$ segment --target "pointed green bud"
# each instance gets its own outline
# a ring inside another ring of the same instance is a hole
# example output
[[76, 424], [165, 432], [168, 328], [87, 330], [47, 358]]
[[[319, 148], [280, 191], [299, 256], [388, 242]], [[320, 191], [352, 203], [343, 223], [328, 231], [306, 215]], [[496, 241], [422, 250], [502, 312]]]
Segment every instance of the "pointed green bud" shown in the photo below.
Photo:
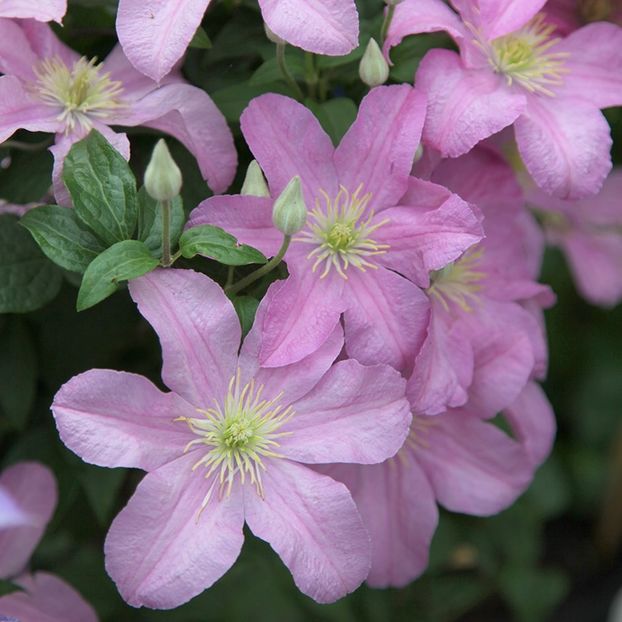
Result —
[[256, 160], [252, 160], [248, 167], [241, 191], [241, 195], [264, 197], [269, 197], [270, 195], [269, 189], [262, 171]]
[[359, 65], [359, 75], [361, 79], [367, 86], [372, 87], [378, 86], [384, 84], [387, 80], [389, 76], [389, 66], [382, 52], [375, 39], [371, 38]]
[[153, 198], [159, 201], [169, 201], [179, 195], [182, 185], [182, 175], [180, 170], [172, 157], [164, 139], [160, 139], [157, 143], [153, 151], [151, 159], [146, 169], [144, 177], [144, 183], [147, 193]]
[[290, 236], [298, 232], [305, 226], [307, 217], [307, 208], [304, 199], [301, 186], [301, 181], [299, 176], [295, 176], [290, 181], [283, 191], [274, 203], [272, 216], [274, 225], [278, 229], [284, 234]]

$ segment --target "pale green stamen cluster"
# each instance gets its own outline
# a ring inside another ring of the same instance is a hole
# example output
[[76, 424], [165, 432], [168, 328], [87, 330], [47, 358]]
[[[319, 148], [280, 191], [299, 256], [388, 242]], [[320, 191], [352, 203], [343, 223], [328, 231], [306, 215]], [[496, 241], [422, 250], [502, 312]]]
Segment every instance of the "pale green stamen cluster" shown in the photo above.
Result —
[[508, 85], [518, 84], [530, 92], [550, 96], [556, 95], [550, 87], [563, 85], [563, 77], [568, 71], [564, 64], [570, 54], [566, 52], [550, 52], [548, 51], [561, 40], [551, 36], [556, 28], [553, 24], [546, 24], [544, 15], [538, 14], [520, 30], [498, 38], [490, 42], [483, 42], [481, 38], [474, 41], [487, 55], [489, 62], [495, 71], [505, 76]]
[[405, 453], [409, 451], [418, 451], [429, 448], [428, 434], [431, 428], [438, 423], [434, 416], [423, 416], [413, 414], [411, 426], [407, 437], [402, 448], [390, 463], [394, 463], [394, 460], [399, 460], [403, 465], [406, 459]]
[[477, 266], [483, 254], [483, 248], [465, 254], [458, 260], [431, 274], [431, 284], [427, 291], [428, 295], [438, 301], [446, 311], [450, 310], [451, 304], [455, 304], [462, 310], [466, 312], [472, 312], [472, 305], [479, 302], [478, 294], [482, 288], [481, 281], [485, 277], [485, 273], [477, 270]]
[[193, 470], [202, 467], [206, 468], [205, 478], [215, 477], [201, 506], [201, 510], [207, 506], [214, 490], [218, 485], [220, 498], [229, 495], [237, 478], [242, 485], [248, 480], [256, 489], [258, 496], [264, 496], [261, 474], [266, 468], [263, 459], [283, 457], [275, 451], [279, 446], [278, 439], [291, 433], [277, 431], [295, 414], [291, 406], [283, 407], [279, 403], [283, 396], [282, 392], [270, 399], [262, 399], [264, 385], [257, 386], [253, 378], [242, 387], [239, 369], [229, 382], [227, 394], [222, 405], [215, 399], [213, 408], [197, 409], [202, 416], [194, 418], [180, 417], [175, 421], [185, 421], [197, 438], [189, 442], [185, 449], [186, 452], [204, 445], [208, 452], [193, 465]]
[[87, 60], [83, 57], [76, 61], [70, 69], [58, 56], [43, 60], [34, 70], [37, 80], [33, 87], [34, 93], [40, 100], [49, 105], [63, 108], [57, 119], [66, 125], [66, 132], [72, 132], [77, 125], [86, 130], [90, 129], [92, 118], [105, 119], [110, 113], [123, 105], [120, 100], [123, 90], [122, 82], [110, 80], [110, 74], [101, 72], [102, 66], [96, 63], [96, 59]]
[[294, 240], [315, 245], [315, 249], [308, 254], [307, 259], [314, 259], [313, 272], [323, 266], [320, 279], [326, 277], [333, 267], [342, 278], [347, 279], [346, 271], [351, 265], [364, 272], [368, 268], [377, 269], [376, 265], [369, 261], [370, 257], [386, 253], [389, 245], [375, 243], [372, 235], [378, 228], [387, 223], [388, 218], [372, 225], [374, 213], [370, 211], [364, 219], [371, 196], [370, 192], [361, 196], [363, 183], [352, 194], [342, 185], [334, 200], [325, 192], [321, 190], [325, 206], [317, 198], [315, 207], [310, 213], [312, 221], [309, 228]]

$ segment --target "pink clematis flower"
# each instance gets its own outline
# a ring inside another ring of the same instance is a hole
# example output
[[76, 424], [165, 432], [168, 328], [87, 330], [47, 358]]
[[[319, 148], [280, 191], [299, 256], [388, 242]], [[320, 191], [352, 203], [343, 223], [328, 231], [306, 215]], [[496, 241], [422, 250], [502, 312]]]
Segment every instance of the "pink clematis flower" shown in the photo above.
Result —
[[23, 590], [0, 597], [0, 617], [9, 616], [24, 622], [98, 622], [94, 611], [73, 588], [57, 577], [47, 573], [21, 574], [40, 539], [54, 511], [57, 501], [57, 487], [52, 473], [43, 465], [33, 462], [20, 462], [4, 470], [0, 476], [0, 578], [9, 579]]
[[[148, 472], [124, 510], [114, 520], [105, 543], [107, 570], [130, 605], [165, 609], [178, 606], [213, 584], [232, 566], [242, 547], [244, 521], [255, 535], [269, 542], [290, 570], [299, 589], [319, 602], [331, 602], [354, 590], [366, 578], [369, 568], [369, 539], [346, 487], [304, 465], [334, 462], [377, 463], [396, 453], [404, 442], [411, 420], [403, 378], [388, 366], [365, 367], [351, 359], [332, 364], [344, 345], [341, 327], [336, 327], [321, 348], [299, 363], [276, 369], [259, 368], [258, 356], [262, 335], [255, 325], [238, 354], [241, 332], [236, 312], [220, 287], [206, 276], [189, 270], [158, 270], [130, 283], [130, 291], [140, 310], [159, 335], [163, 351], [163, 379], [172, 392], [164, 394], [142, 376], [98, 369], [75, 377], [60, 389], [52, 407], [62, 441], [86, 461], [103, 466], [140, 468]], [[265, 313], [265, 304], [257, 310], [260, 317]]]
[[[196, 31], [211, 0], [120, 0], [117, 18], [117, 33], [126, 55], [137, 69], [154, 80], [159, 81], [168, 74], [184, 53]], [[358, 45], [358, 14], [354, 0], [259, 0], [262, 16], [270, 30], [287, 42], [314, 53], [329, 55], [346, 55]]]
[[445, 29], [460, 47], [460, 53], [437, 49], [427, 53], [417, 70], [416, 83], [428, 96], [428, 112], [423, 140], [449, 157], [456, 157], [467, 152], [480, 141], [513, 124], [519, 151], [532, 178], [546, 192], [565, 199], [581, 198], [597, 193], [611, 168], [609, 126], [599, 109], [622, 104], [622, 29], [610, 23], [595, 23], [580, 29], [562, 40], [554, 35], [555, 28], [540, 12], [546, 0], [453, 0], [460, 17], [440, 0], [405, 0], [398, 5], [385, 45], [385, 53], [409, 34]]
[[283, 237], [272, 223], [272, 203], [292, 177], [300, 175], [308, 211], [307, 227], [295, 236], [285, 256], [290, 277], [272, 285], [265, 298], [268, 310], [263, 321], [262, 366], [280, 366], [299, 360], [322, 345], [344, 314], [347, 353], [365, 364], [386, 363], [402, 370], [410, 367], [423, 339], [428, 317], [429, 304], [419, 286], [426, 286], [429, 270], [440, 269], [482, 238], [480, 217], [465, 201], [436, 184], [409, 177], [424, 117], [425, 99], [412, 87], [401, 85], [373, 89], [362, 102], [357, 119], [336, 149], [308, 109], [291, 99], [271, 94], [255, 98], [241, 116], [242, 133], [268, 180], [271, 197], [223, 196], [206, 200], [192, 212], [189, 227], [207, 223], [220, 226], [268, 255], [275, 255]]
[[372, 539], [372, 565], [367, 581], [373, 587], [402, 587], [419, 576], [427, 567], [430, 544], [438, 522], [437, 503], [452, 511], [478, 516], [492, 515], [508, 507], [529, 485], [537, 468], [550, 452], [555, 434], [554, 415], [545, 395], [537, 384], [529, 383], [514, 402], [502, 412], [512, 430], [513, 438], [469, 409], [460, 409], [430, 417], [414, 415], [409, 439], [397, 456], [379, 465], [367, 466], [343, 465], [327, 467], [322, 470], [345, 483], [351, 491]]
[[15, 18], [26, 19], [31, 18], [42, 22], [55, 21], [60, 23], [67, 10], [67, 0], [2, 0], [0, 3], [0, 18]]
[[[464, 406], [482, 416], [493, 416], [518, 397], [531, 376], [541, 377], [546, 371], [547, 350], [540, 318], [542, 306], [554, 302], [550, 290], [535, 281], [539, 272], [544, 243], [535, 222], [524, 209], [524, 198], [511, 168], [494, 151], [479, 146], [464, 157], [443, 161], [434, 168], [432, 180], [447, 187], [480, 208], [484, 215], [485, 239], [444, 268], [433, 272], [426, 292], [430, 299], [431, 311], [426, 339], [416, 360], [413, 373], [409, 381], [409, 398], [415, 411], [421, 414], [434, 415], [455, 407]], [[531, 301], [535, 309], [525, 308], [525, 301]]]
[[133, 126], [144, 125], [173, 135], [194, 154], [204, 177], [215, 192], [224, 191], [231, 182], [235, 173], [237, 158], [231, 133], [222, 115], [205, 91], [185, 83], [179, 76], [171, 75], [165, 84], [159, 86], [132, 68], [119, 47], [115, 48], [103, 63], [99, 64], [78, 55], [59, 41], [47, 25], [29, 20], [19, 21], [0, 19], [0, 70], [7, 75], [0, 77], [0, 143], [8, 138], [18, 129], [56, 133], [56, 145], [51, 149], [55, 157], [54, 178], [57, 198], [68, 196], [61, 181], [62, 163], [72, 144], [83, 137], [93, 128], [101, 132], [125, 157], [129, 158], [129, 142], [125, 133], [117, 133], [110, 129], [111, 125]]
[[565, 253], [580, 293], [590, 302], [606, 307], [614, 306], [622, 300], [622, 194], [622, 169], [615, 169], [606, 180], [600, 193], [596, 197], [575, 201], [563, 201], [546, 195], [536, 189], [527, 192], [528, 203], [537, 209], [545, 228], [547, 240]]

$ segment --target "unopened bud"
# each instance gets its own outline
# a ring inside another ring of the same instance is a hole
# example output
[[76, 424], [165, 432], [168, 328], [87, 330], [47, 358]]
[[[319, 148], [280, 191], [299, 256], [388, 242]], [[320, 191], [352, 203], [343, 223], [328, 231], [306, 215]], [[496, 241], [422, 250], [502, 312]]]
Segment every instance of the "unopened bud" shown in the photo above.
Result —
[[278, 229], [284, 234], [290, 236], [298, 232], [305, 226], [307, 217], [307, 210], [302, 191], [300, 176], [293, 177], [274, 203], [272, 217], [274, 225]]
[[169, 201], [178, 196], [182, 186], [182, 175], [180, 170], [172, 157], [164, 139], [160, 139], [154, 149], [149, 163], [146, 169], [144, 177], [144, 183], [147, 193], [153, 198], [159, 201]]
[[382, 52], [375, 39], [371, 38], [359, 65], [359, 75], [361, 79], [367, 86], [372, 87], [378, 86], [384, 84], [387, 80], [389, 76], [389, 66]]
[[281, 45], [286, 43], [283, 39], [274, 33], [268, 26], [264, 21], [264, 30], [267, 38], [273, 43], [278, 44], [276, 45], [281, 44]]
[[241, 191], [241, 195], [261, 197], [269, 197], [270, 193], [263, 173], [259, 165], [256, 160], [252, 160], [248, 167]]

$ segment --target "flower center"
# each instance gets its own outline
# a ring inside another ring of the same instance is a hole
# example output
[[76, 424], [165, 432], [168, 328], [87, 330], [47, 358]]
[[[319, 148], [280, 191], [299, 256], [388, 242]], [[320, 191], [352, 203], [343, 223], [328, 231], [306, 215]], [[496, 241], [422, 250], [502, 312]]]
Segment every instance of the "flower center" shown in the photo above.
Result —
[[87, 131], [92, 127], [91, 118], [106, 118], [113, 111], [123, 105], [119, 99], [124, 89], [121, 82], [111, 80], [109, 73], [102, 73], [102, 64], [96, 64], [96, 59], [87, 60], [83, 57], [76, 61], [70, 69], [58, 56], [43, 60], [34, 70], [37, 80], [33, 87], [36, 96], [45, 103], [55, 107], [59, 106], [63, 109], [58, 117], [59, 121], [65, 123], [67, 132], [73, 131], [77, 125]]
[[494, 71], [504, 75], [509, 86], [516, 83], [531, 92], [551, 96], [555, 95], [551, 88], [563, 84], [563, 75], [568, 72], [565, 62], [569, 55], [567, 52], [549, 52], [550, 48], [557, 44], [560, 40], [551, 36], [555, 29], [554, 25], [546, 23], [543, 14], [538, 14], [520, 30], [498, 38], [489, 43], [483, 44], [480, 39], [475, 42], [485, 52]]
[[216, 475], [201, 506], [201, 510], [206, 507], [217, 484], [221, 498], [230, 494], [237, 478], [242, 485], [248, 480], [255, 486], [258, 495], [264, 497], [261, 474], [266, 468], [263, 458], [278, 458], [283, 457], [275, 451], [279, 446], [278, 439], [291, 433], [278, 431], [294, 414], [291, 406], [284, 407], [279, 404], [283, 396], [283, 391], [269, 400], [262, 398], [264, 385], [256, 386], [254, 378], [241, 388], [240, 369], [230, 380], [227, 394], [222, 404], [215, 400], [213, 408], [196, 410], [203, 416], [194, 418], [179, 417], [174, 421], [184, 421], [198, 438], [194, 439], [187, 444], [185, 451], [203, 446], [208, 450], [193, 466], [193, 471], [204, 466], [206, 479]]
[[399, 461], [404, 464], [407, 452], [416, 452], [428, 449], [429, 445], [428, 436], [431, 428], [439, 423], [434, 416], [429, 416], [417, 415], [413, 413], [412, 421], [408, 436], [405, 441], [403, 446], [394, 457], [390, 459], [390, 464], [396, 463], [393, 461]]
[[450, 306], [454, 304], [467, 313], [472, 311], [472, 304], [479, 304], [479, 293], [482, 288], [481, 281], [487, 274], [477, 270], [477, 266], [483, 254], [483, 248], [465, 253], [459, 260], [449, 264], [442, 269], [431, 273], [431, 284], [427, 291], [428, 295], [438, 301], [446, 311], [450, 311]]
[[326, 277], [333, 267], [342, 278], [347, 279], [346, 271], [351, 265], [364, 272], [368, 268], [377, 269], [376, 265], [370, 261], [371, 257], [385, 253], [390, 246], [383, 244], [378, 244], [372, 237], [373, 232], [389, 221], [386, 219], [372, 225], [374, 215], [373, 211], [366, 212], [372, 194], [368, 193], [360, 196], [363, 187], [362, 183], [354, 193], [350, 193], [345, 187], [341, 186], [338, 194], [333, 200], [325, 191], [319, 190], [324, 200], [324, 206], [317, 198], [315, 207], [310, 213], [312, 221], [308, 230], [303, 231], [297, 241], [314, 245], [314, 249], [307, 255], [307, 259], [313, 259], [313, 272], [323, 266], [321, 278]]

